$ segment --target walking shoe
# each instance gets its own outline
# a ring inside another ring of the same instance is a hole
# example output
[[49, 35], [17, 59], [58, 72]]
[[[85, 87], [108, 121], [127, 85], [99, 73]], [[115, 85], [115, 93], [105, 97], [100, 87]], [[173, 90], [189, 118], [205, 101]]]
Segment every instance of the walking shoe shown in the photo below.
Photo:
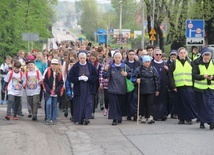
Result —
[[137, 121], [137, 118], [138, 120], [136, 113], [133, 118], [133, 121]]
[[210, 123], [210, 130], [213, 130], [214, 128], [214, 123]]
[[0, 104], [3, 105], [4, 103], [3, 99], [2, 101], [1, 99]]
[[194, 123], [190, 120], [188, 120], [186, 122], [188, 125], [192, 125]]
[[205, 129], [205, 127], [204, 123], [201, 122], [200, 124], [200, 128], [203, 129]]
[[127, 120], [132, 120], [131, 117], [132, 116], [127, 116]]
[[113, 126], [117, 125], [117, 121], [115, 120], [113, 120], [112, 124]]
[[147, 121], [148, 121], [149, 124], [155, 123], [155, 122], [153, 118], [153, 116], [150, 116]]
[[17, 116], [13, 116], [14, 121], [15, 120], [18, 120], [18, 117]]
[[37, 121], [37, 116], [33, 116], [32, 121]]
[[4, 101], [3, 104], [7, 104], [8, 102], [9, 101]]
[[50, 119], [46, 119], [45, 124], [48, 125], [52, 122], [51, 121]]
[[165, 116], [160, 120], [164, 121], [167, 120], [167, 116]]
[[21, 113], [17, 115], [23, 117], [24, 115], [25, 114]]
[[142, 118], [141, 116], [141, 123], [144, 124], [146, 123], [146, 119], [144, 115]]
[[41, 103], [41, 101], [40, 103], [39, 101], [38, 108], [42, 108]]
[[84, 120], [85, 125], [88, 125], [90, 123], [89, 119], [85, 119], [85, 122]]
[[108, 109], [104, 109], [103, 114], [105, 116], [109, 115], [108, 114]]
[[29, 113], [28, 118], [31, 118], [32, 116], [32, 114], [30, 114]]
[[179, 120], [178, 124], [184, 124], [184, 120]]
[[10, 120], [10, 115], [6, 115], [8, 116], [5, 116], [5, 119]]
[[56, 125], [57, 123], [58, 122], [54, 121], [53, 120], [52, 125]]
[[91, 119], [94, 119], [95, 118], [94, 113], [93, 114], [92, 112]]
[[64, 115], [64, 117], [68, 117], [68, 110], [65, 110]]

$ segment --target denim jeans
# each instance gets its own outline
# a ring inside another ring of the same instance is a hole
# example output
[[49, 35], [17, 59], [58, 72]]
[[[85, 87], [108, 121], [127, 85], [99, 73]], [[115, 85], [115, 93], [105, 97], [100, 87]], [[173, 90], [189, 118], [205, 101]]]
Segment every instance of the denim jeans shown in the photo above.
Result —
[[57, 97], [55, 97], [49, 96], [49, 97], [46, 102], [46, 112], [47, 120], [49, 120], [56, 121], [57, 113]]

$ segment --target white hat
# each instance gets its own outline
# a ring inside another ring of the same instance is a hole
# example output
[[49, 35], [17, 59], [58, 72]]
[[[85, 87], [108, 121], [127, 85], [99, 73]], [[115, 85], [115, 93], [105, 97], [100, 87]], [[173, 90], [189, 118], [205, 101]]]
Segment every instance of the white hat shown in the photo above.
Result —
[[58, 64], [59, 63], [57, 59], [52, 59], [51, 62], [51, 64]]

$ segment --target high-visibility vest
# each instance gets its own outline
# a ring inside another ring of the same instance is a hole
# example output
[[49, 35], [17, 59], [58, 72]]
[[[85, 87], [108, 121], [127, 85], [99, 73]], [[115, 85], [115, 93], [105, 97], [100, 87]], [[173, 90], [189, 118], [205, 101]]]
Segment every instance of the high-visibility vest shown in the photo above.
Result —
[[[211, 79], [211, 85], [208, 85], [207, 83], [207, 79], [203, 79], [205, 80], [195, 80], [194, 83], [194, 87], [200, 89], [204, 89], [202, 90], [206, 89], [210, 88], [210, 89], [214, 90], [214, 83]], [[205, 65], [201, 65], [201, 64], [197, 67], [199, 67], [200, 75], [206, 75], [204, 74], [210, 75], [214, 75], [214, 66], [212, 60], [211, 60], [207, 69]]]
[[182, 63], [178, 60], [176, 59], [175, 69], [173, 73], [174, 78], [176, 87], [183, 86], [193, 86], [192, 77], [192, 67], [188, 61], [185, 62], [183, 66]]

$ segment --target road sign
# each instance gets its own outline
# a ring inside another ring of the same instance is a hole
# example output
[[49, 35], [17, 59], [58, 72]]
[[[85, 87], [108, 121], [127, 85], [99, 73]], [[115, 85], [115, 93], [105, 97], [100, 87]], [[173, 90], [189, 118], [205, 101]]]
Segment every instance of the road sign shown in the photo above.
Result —
[[39, 34], [35, 33], [36, 34], [32, 33], [23, 33], [22, 36], [22, 40], [25, 41], [38, 41], [39, 39]]
[[149, 34], [153, 35], [156, 34], [156, 30], [155, 32], [154, 28], [152, 28]]
[[198, 20], [192, 19], [188, 20], [186, 20], [186, 38], [203, 38], [204, 36], [204, 32], [205, 34], [204, 29], [204, 20], [196, 19]]
[[188, 19], [190, 20], [186, 20], [186, 45], [189, 46], [204, 46], [204, 36], [205, 32], [204, 25], [204, 20], [200, 19]]
[[156, 40], [155, 36], [153, 35], [152, 34], [149, 40], [154, 41]]

